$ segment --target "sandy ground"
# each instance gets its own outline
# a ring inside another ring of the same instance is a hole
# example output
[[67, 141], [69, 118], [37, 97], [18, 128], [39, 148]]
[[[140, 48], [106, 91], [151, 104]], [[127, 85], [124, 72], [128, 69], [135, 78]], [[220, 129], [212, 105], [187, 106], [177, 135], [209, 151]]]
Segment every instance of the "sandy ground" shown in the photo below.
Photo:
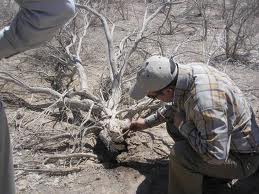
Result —
[[[35, 194], [39, 193], [44, 194], [68, 194], [73, 193], [92, 194], [96, 193], [101, 194], [164, 194], [167, 192], [168, 162], [168, 153], [173, 142], [166, 131], [164, 125], [135, 134], [130, 137], [131, 141], [134, 143], [127, 153], [123, 153], [118, 156], [118, 162], [111, 161], [108, 153], [101, 147], [94, 151], [99, 155], [99, 160], [83, 160], [75, 164], [82, 169], [80, 172], [59, 176], [48, 175], [45, 173], [40, 173], [30, 172], [22, 169], [31, 169], [41, 165], [47, 154], [63, 153], [64, 150], [43, 150], [21, 149], [21, 145], [28, 143], [33, 142], [33, 139], [28, 139], [33, 127], [39, 127], [40, 123], [46, 122], [46, 118], [39, 118], [34, 124], [27, 128], [19, 127], [19, 121], [16, 119], [19, 112], [28, 117], [33, 116], [37, 118], [38, 113], [33, 112], [22, 108], [18, 109], [16, 105], [6, 103], [8, 120], [9, 121], [12, 140], [14, 145], [14, 158], [17, 193], [24, 194]], [[259, 115], [259, 55], [257, 50], [254, 50], [249, 57], [249, 63], [232, 63], [224, 64], [213, 62], [217, 68], [227, 73], [238, 85], [242, 89], [253, 106], [258, 117]], [[94, 90], [98, 83], [103, 72], [107, 71], [107, 53], [103, 31], [99, 24], [90, 29], [87, 35], [82, 60], [90, 81], [90, 90]], [[49, 83], [43, 80], [39, 77], [37, 72], [42, 71], [50, 73], [51, 64], [39, 62], [34, 58], [29, 58], [40, 50], [36, 50], [15, 56], [10, 59], [0, 61], [0, 70], [9, 72], [16, 75], [20, 79], [33, 86], [40, 85], [49, 86]], [[134, 3], [134, 10], [130, 5], [129, 12], [129, 20], [117, 20], [115, 31], [116, 44], [126, 35], [134, 30], [134, 26], [141, 21], [144, 11], [144, 4], [138, 0], [138, 3]], [[187, 25], [183, 25], [181, 30], [173, 36], [165, 36], [160, 40], [163, 44], [163, 48], [166, 55], [170, 55], [173, 51], [178, 43], [184, 41], [188, 35], [194, 33], [193, 29]], [[13, 86], [4, 86], [2, 90], [11, 91], [23, 97], [27, 100], [31, 100], [35, 103], [44, 101], [44, 97], [40, 98], [32, 96], [20, 89]], [[197, 61], [201, 61], [202, 57], [186, 52], [185, 54], [177, 58], [177, 62], [183, 63]], [[202, 43], [194, 41], [184, 45], [179, 52], [189, 51], [202, 51]], [[42, 133], [46, 133], [65, 129], [73, 126], [56, 125], [54, 128], [52, 124], [46, 125], [43, 129]], [[150, 53], [158, 52], [154, 45], [146, 43]], [[235, 193], [253, 193], [247, 190], [238, 189]], [[58, 167], [53, 164], [47, 164], [46, 169], [54, 169]], [[159, 17], [152, 25], [156, 26], [162, 20]], [[61, 163], [59, 167], [66, 166]], [[73, 166], [75, 161], [70, 161]], [[179, 8], [180, 11], [185, 8]], [[209, 32], [214, 31], [211, 28]], [[132, 64], [136, 62], [133, 59]]]

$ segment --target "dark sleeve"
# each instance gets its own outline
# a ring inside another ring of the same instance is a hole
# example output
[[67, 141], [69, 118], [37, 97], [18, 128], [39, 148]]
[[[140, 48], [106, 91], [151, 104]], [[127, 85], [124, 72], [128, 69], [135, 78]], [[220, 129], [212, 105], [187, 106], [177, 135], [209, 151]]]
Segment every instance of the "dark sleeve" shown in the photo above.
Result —
[[33, 48], [48, 40], [52, 38], [59, 28], [67, 22], [75, 13], [75, 5], [73, 0], [16, 0], [20, 6], [20, 10], [12, 21], [11, 24], [0, 31], [0, 58], [8, 57], [20, 52]]
[[171, 105], [165, 105], [165, 106], [159, 109], [153, 114], [145, 118], [145, 122], [149, 127], [153, 127], [163, 123], [170, 120], [173, 120], [174, 110], [173, 106]]

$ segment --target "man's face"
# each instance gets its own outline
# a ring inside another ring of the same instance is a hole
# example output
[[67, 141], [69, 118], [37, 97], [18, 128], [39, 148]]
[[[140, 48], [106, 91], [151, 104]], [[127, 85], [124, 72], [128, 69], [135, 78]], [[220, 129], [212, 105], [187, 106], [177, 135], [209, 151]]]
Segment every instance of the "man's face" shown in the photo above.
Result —
[[157, 99], [164, 102], [172, 102], [174, 91], [172, 88], [166, 88], [164, 89], [159, 91], [153, 92], [148, 92], [147, 97], [154, 99]]

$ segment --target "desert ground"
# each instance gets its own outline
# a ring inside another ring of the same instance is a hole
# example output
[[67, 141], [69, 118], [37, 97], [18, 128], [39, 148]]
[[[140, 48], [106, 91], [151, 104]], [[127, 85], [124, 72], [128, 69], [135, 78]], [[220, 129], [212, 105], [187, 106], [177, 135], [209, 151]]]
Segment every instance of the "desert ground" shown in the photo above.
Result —
[[[51, 109], [52, 105], [56, 100], [46, 94], [35, 94], [16, 84], [7, 82], [0, 79], [0, 97], [5, 106], [9, 124], [13, 150], [15, 173], [16, 189], [18, 194], [60, 194], [69, 193], [95, 194], [163, 194], [167, 193], [168, 161], [168, 155], [174, 142], [167, 133], [164, 124], [140, 132], [130, 133], [126, 139], [127, 149], [115, 154], [111, 153], [96, 134], [90, 134], [84, 139], [79, 140], [73, 136], [83, 126], [74, 114], [72, 122], [67, 114], [65, 119], [58, 119], [64, 109], [59, 108]], [[203, 62], [213, 66], [229, 75], [244, 93], [254, 109], [258, 121], [259, 115], [259, 15], [255, 16], [251, 27], [252, 31], [246, 32], [249, 44], [241, 45], [235, 57], [226, 58], [226, 47], [223, 30], [225, 24], [220, 5], [213, 1], [202, 1], [207, 12], [203, 12], [195, 6], [201, 5], [190, 3], [195, 1], [183, 1], [172, 5], [170, 9], [166, 7], [160, 11], [144, 30], [144, 38], [129, 59], [123, 84], [123, 95], [119, 108], [131, 107], [135, 102], [130, 99], [127, 93], [131, 81], [127, 82], [124, 80], [132, 80], [139, 65], [149, 56], [155, 54], [162, 54], [166, 56], [175, 55], [176, 62], [184, 64], [192, 62]], [[73, 29], [72, 24], [77, 27], [79, 32], [84, 28], [84, 15], [87, 11], [77, 8], [78, 16], [54, 38], [40, 47], [0, 61], [0, 71], [15, 76], [15, 78], [32, 87], [48, 87], [61, 93], [65, 92], [64, 86], [69, 82], [64, 74], [73, 72], [71, 67], [67, 68], [61, 44], [69, 44], [68, 29]], [[99, 19], [92, 14], [91, 24], [84, 37], [80, 57], [88, 79], [88, 92], [98, 95], [98, 91], [102, 90], [105, 95], [111, 84], [105, 81], [109, 74], [109, 62], [107, 42], [103, 26]], [[146, 8], [148, 6], [148, 15], [152, 15], [162, 5], [160, 1], [147, 2], [138, 0], [131, 1], [115, 0], [108, 3], [108, 8], [102, 5], [103, 1], [97, 1], [89, 5], [103, 14], [115, 25], [113, 37], [115, 49], [119, 48], [122, 39], [141, 29]], [[258, 185], [248, 186], [242, 182], [231, 190], [218, 183], [212, 181], [209, 186], [212, 188], [209, 193], [259, 193]], [[11, 11], [0, 12], [0, 27], [8, 24], [14, 16], [18, 9], [14, 2], [4, 1], [0, 4]], [[52, 156], [61, 155], [65, 156], [78, 153], [89, 153], [96, 157], [65, 157], [53, 160], [49, 160]], [[78, 89], [79, 85], [78, 77], [75, 76], [69, 86], [74, 89]], [[132, 35], [124, 49], [130, 48], [137, 36]], [[51, 102], [49, 107], [40, 108], [32, 105], [45, 104]], [[204, 18], [206, 19], [206, 38], [204, 32]], [[141, 115], [149, 114], [155, 110], [151, 109]], [[85, 119], [87, 112], [80, 111]], [[259, 175], [252, 178], [259, 181]], [[77, 1], [82, 5], [87, 1]], [[71, 50], [76, 53], [76, 48]], [[92, 115], [93, 120], [97, 118]]]

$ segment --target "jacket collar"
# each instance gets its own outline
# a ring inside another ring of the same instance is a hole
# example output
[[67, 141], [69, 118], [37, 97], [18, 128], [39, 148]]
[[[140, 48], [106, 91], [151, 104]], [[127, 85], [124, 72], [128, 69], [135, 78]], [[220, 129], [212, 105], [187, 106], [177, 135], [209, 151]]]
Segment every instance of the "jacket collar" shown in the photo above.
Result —
[[192, 87], [194, 81], [193, 74], [191, 66], [187, 65], [182, 65], [178, 64], [178, 76], [176, 85], [174, 93], [173, 102], [175, 105], [185, 101], [186, 97], [186, 96]]

